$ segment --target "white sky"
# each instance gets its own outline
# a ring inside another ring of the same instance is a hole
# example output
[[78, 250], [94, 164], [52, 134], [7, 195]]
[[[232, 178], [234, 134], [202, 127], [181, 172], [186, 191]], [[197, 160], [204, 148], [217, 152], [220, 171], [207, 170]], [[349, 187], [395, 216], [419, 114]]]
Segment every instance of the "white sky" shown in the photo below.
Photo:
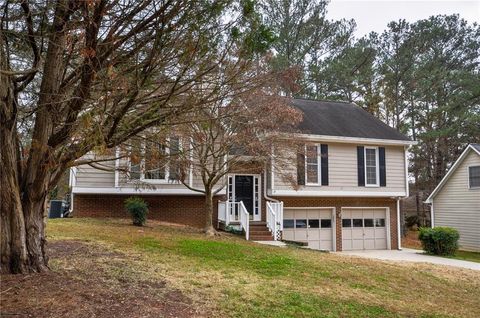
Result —
[[443, 14], [458, 14], [463, 18], [471, 23], [475, 22], [480, 23], [480, 0], [332, 0], [328, 6], [327, 18], [337, 20], [343, 18], [349, 19], [354, 18], [357, 24], [356, 37], [360, 37], [367, 34], [372, 31], [380, 33], [385, 29], [390, 21], [404, 19], [409, 22], [413, 22], [417, 20], [427, 18], [432, 15]]

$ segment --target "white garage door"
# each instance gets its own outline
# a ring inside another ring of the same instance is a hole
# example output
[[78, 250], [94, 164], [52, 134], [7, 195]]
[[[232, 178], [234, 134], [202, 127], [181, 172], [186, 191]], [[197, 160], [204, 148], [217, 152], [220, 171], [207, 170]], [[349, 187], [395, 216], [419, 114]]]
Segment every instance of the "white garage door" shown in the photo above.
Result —
[[386, 212], [386, 208], [363, 208], [361, 209], [342, 209], [342, 250], [362, 250], [387, 249], [387, 227], [388, 225]]
[[285, 240], [303, 242], [307, 242], [310, 248], [322, 250], [333, 250], [333, 230], [334, 222], [332, 213], [332, 209], [328, 208], [301, 209], [297, 208], [284, 208], [284, 222], [283, 239]]

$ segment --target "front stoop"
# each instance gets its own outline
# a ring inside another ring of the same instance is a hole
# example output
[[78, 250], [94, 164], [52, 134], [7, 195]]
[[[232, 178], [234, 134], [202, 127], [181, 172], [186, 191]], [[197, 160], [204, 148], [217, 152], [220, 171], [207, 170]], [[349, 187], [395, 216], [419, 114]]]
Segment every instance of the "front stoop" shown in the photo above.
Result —
[[250, 221], [249, 230], [249, 239], [255, 241], [273, 241], [274, 239], [272, 234], [267, 227], [266, 222], [262, 222], [255, 221], [251, 222]]

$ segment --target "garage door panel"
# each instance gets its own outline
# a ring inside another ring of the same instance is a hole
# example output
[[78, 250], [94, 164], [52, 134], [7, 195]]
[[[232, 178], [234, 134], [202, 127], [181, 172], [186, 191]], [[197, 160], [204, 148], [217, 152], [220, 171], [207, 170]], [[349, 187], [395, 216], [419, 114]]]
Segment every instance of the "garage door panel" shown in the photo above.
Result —
[[342, 209], [342, 219], [351, 219], [351, 223], [347, 221], [345, 227], [342, 226], [342, 242], [343, 250], [383, 249], [387, 249], [386, 212], [386, 208], [361, 208], [357, 209]]
[[[326, 208], [320, 208], [296, 209], [285, 207], [284, 210], [284, 219], [292, 219], [295, 226], [291, 229], [284, 229], [283, 239], [301, 242], [307, 242], [309, 247], [314, 249], [333, 250], [333, 237], [332, 239], [333, 232], [331, 227], [332, 225], [332, 209]], [[324, 222], [324, 228], [321, 227], [322, 218], [328, 222]]]
[[322, 229], [319, 234], [320, 234], [319, 236], [321, 240], [331, 240], [333, 233], [334, 232], [330, 229]]
[[308, 242], [308, 246], [313, 249], [320, 249], [320, 241], [313, 240], [309, 240]]
[[363, 250], [364, 244], [363, 239], [353, 239], [352, 242], [352, 249], [355, 250]]
[[285, 208], [284, 213], [284, 219], [292, 219], [296, 218], [294, 216], [294, 210], [286, 210]]
[[320, 240], [321, 236], [321, 231], [318, 229], [309, 229], [308, 232], [308, 239], [311, 240]]
[[367, 250], [370, 250], [375, 249], [375, 239], [366, 239], [364, 240], [364, 244], [363, 248]]
[[306, 219], [307, 217], [307, 211], [305, 210], [296, 210], [295, 213], [295, 218], [298, 219]]
[[387, 247], [386, 240], [384, 239], [378, 239], [378, 237], [375, 241], [375, 249], [387, 249]]
[[282, 235], [284, 240], [294, 241], [292, 240], [296, 239], [294, 237], [294, 230], [292, 229], [284, 229]]
[[321, 240], [320, 243], [320, 249], [322, 250], [326, 250], [330, 251], [333, 250], [333, 244], [331, 240]]

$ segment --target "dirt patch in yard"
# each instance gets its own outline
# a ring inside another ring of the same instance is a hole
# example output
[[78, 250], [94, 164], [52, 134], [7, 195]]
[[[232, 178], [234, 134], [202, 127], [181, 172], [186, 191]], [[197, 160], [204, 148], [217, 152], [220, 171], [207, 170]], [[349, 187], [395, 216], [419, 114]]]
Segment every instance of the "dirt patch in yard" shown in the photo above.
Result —
[[[24, 275], [2, 275], [0, 290], [1, 304], [0, 317], [158, 317], [200, 317], [209, 316], [206, 312], [197, 309], [193, 302], [180, 291], [169, 287], [165, 282], [160, 280], [150, 281], [142, 280], [140, 275], [133, 277], [123, 273], [123, 254], [105, 248], [76, 241], [57, 241], [49, 244], [49, 256], [62, 264], [48, 273]], [[121, 274], [112, 275], [112, 271]]]

